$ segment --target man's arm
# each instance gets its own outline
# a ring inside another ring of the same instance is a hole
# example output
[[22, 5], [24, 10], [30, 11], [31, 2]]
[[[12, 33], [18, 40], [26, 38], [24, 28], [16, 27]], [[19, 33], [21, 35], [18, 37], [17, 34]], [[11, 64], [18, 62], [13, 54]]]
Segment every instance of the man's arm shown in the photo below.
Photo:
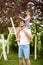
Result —
[[16, 32], [16, 41], [19, 41], [20, 39], [20, 35], [19, 34], [20, 32], [20, 28], [18, 28], [18, 30]]

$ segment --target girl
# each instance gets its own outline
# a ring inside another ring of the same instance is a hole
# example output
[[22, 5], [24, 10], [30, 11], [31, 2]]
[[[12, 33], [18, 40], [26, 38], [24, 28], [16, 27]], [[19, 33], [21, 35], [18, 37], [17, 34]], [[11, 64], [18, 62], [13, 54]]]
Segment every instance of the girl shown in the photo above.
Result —
[[31, 14], [29, 10], [27, 10], [26, 13], [26, 17], [24, 18], [19, 15], [19, 18], [25, 21], [25, 24], [27, 28], [31, 28], [30, 27], [29, 23], [31, 18]]

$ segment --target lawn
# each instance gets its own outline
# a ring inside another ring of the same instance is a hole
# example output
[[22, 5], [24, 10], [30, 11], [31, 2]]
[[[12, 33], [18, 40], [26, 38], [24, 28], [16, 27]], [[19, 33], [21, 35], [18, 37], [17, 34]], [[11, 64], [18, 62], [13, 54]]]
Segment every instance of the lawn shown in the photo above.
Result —
[[[6, 61], [3, 60], [3, 57], [0, 61], [0, 65], [19, 65], [18, 57], [17, 53], [9, 53], [8, 56], [8, 60]], [[33, 56], [30, 57], [31, 63], [31, 65], [43, 65], [43, 60], [40, 58], [39, 58], [35, 61]]]

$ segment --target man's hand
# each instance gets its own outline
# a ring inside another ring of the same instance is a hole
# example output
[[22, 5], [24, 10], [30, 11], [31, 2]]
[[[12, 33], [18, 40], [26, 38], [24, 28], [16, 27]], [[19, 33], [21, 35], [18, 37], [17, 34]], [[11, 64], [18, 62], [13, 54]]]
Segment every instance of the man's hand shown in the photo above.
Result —
[[27, 29], [28, 28], [24, 28], [22, 31], [25, 33]]

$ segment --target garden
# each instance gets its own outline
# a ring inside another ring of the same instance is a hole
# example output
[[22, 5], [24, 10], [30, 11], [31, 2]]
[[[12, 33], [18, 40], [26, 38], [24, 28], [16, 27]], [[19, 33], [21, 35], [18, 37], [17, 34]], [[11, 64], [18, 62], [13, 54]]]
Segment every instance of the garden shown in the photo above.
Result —
[[[38, 0], [39, 1], [35, 0], [36, 1], [32, 0], [31, 1], [29, 0], [0, 0], [0, 65], [19, 65], [18, 50], [18, 42], [16, 40], [16, 30], [19, 26], [20, 19], [18, 17], [20, 14], [23, 18], [24, 17], [26, 16], [25, 12], [27, 8], [28, 9], [31, 11], [31, 19], [29, 25], [30, 23], [30, 27], [33, 37], [33, 38], [30, 43], [30, 55], [31, 65], [43, 65], [43, 1], [41, 0], [42, 1]], [[26, 65], [26, 63], [24, 60], [25, 64], [23, 65]]]

